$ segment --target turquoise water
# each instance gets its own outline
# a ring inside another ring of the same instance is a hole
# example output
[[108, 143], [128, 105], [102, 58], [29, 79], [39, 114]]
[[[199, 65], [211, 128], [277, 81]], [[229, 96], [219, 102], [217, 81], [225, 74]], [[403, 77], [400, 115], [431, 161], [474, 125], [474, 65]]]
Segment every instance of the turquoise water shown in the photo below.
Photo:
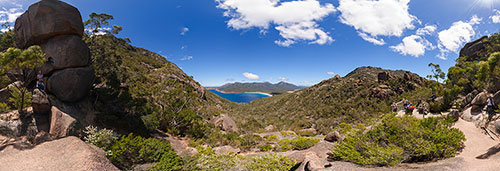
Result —
[[223, 93], [218, 91], [214, 89], [208, 89], [212, 92], [230, 101], [238, 103], [248, 103], [254, 100], [266, 97], [270, 97], [269, 95], [260, 93], [254, 93], [250, 92], [244, 93]]

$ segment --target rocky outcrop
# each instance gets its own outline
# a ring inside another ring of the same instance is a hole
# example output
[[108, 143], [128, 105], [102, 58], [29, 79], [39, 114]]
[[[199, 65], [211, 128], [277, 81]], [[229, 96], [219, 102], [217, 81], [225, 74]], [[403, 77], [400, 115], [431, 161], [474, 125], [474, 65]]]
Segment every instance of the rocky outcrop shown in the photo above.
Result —
[[238, 148], [234, 148], [228, 145], [224, 146], [216, 147], [212, 150], [214, 150], [214, 153], [219, 154], [237, 153], [239, 153], [241, 150]]
[[61, 111], [56, 107], [52, 107], [52, 111], [50, 123], [50, 129], [49, 133], [54, 136], [59, 137], [65, 137], [69, 135], [74, 134], [77, 122], [77, 120], [71, 116]]
[[395, 94], [395, 92], [390, 89], [389, 86], [385, 85], [380, 85], [376, 88], [373, 88], [372, 91], [372, 97], [382, 98], [386, 98], [391, 96]]
[[51, 109], [47, 94], [43, 92], [38, 89], [35, 89], [33, 93], [32, 99], [32, 103], [33, 111], [38, 114], [45, 114], [50, 112], [51, 110]]
[[236, 123], [235, 122], [232, 118], [224, 114], [220, 116], [213, 119], [209, 121], [211, 123], [217, 127], [221, 128], [223, 131], [232, 132], [238, 132], [239, 130]]
[[23, 170], [69, 170], [76, 171], [99, 170], [104, 170], [111, 171], [118, 170], [106, 157], [105, 152], [97, 147], [86, 143], [76, 137], [67, 137], [57, 140], [43, 143], [31, 149], [20, 150], [12, 146], [7, 146], [2, 152], [0, 156], [0, 162], [1, 164], [0, 171]]
[[58, 137], [63, 137], [68, 135], [71, 128], [74, 123], [79, 123], [90, 124], [92, 121], [88, 119], [87, 114], [92, 113], [91, 103], [85, 102], [92, 86], [94, 81], [94, 70], [88, 67], [90, 59], [90, 51], [88, 47], [82, 39], [84, 28], [80, 12], [74, 7], [58, 0], [42, 0], [30, 6], [28, 10], [17, 19], [15, 25], [15, 37], [17, 46], [23, 49], [33, 45], [40, 45], [44, 53], [47, 60], [39, 69], [45, 77], [46, 89], [47, 95], [44, 95], [39, 92], [35, 92], [35, 97], [33, 107], [36, 113], [47, 113], [50, 109], [47, 104], [57, 107], [52, 109], [50, 128], [50, 133]]
[[85, 66], [84, 68], [70, 68], [62, 70], [57, 71], [48, 79], [47, 86], [47, 91], [52, 93], [60, 100], [64, 102], [76, 102], [82, 99], [87, 96], [92, 86], [94, 78], [94, 70]]
[[494, 104], [496, 105], [500, 105], [500, 91], [499, 91], [495, 93], [493, 97]]
[[487, 104], [487, 100], [489, 95], [489, 93], [485, 91], [484, 91], [480, 93], [472, 100], [471, 104], [474, 105], [483, 106]]
[[392, 76], [391, 76], [389, 72], [380, 72], [377, 77], [378, 79], [378, 81], [379, 83], [385, 81], [389, 80]]
[[53, 68], [57, 70], [62, 69], [88, 66], [90, 58], [90, 51], [88, 47], [85, 43], [80, 37], [73, 35], [63, 35], [52, 38], [45, 43], [40, 45], [43, 51], [47, 57], [51, 57], [53, 61]]
[[336, 131], [334, 131], [329, 133], [325, 136], [324, 140], [330, 142], [334, 142], [338, 141], [342, 139], [342, 137], [340, 133]]
[[486, 49], [486, 45], [489, 43], [484, 40], [487, 40], [488, 36], [484, 36], [472, 42], [466, 44], [460, 51], [460, 56], [462, 57], [467, 56], [469, 61], [474, 61], [478, 59], [479, 58], [479, 54], [485, 51]]
[[84, 28], [82, 21], [82, 18], [78, 10], [74, 7], [58, 0], [43, 0], [30, 6], [29, 9], [16, 20], [15, 29], [15, 35], [16, 43], [19, 48], [25, 48], [34, 45], [39, 45], [51, 38], [58, 35], [74, 35], [82, 37]]

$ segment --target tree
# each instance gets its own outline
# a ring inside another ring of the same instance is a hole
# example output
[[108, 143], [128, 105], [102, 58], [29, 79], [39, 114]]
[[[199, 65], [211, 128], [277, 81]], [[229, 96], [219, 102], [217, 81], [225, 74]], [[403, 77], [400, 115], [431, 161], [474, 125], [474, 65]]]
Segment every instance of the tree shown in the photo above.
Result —
[[44, 54], [39, 46], [33, 46], [25, 50], [21, 50], [16, 48], [9, 48], [4, 52], [0, 54], [0, 66], [2, 66], [0, 69], [0, 76], [10, 75], [12, 79], [13, 77], [18, 79], [12, 81], [21, 81], [17, 84], [11, 87], [11, 93], [14, 97], [10, 100], [21, 114], [25, 106], [29, 103], [31, 99], [31, 95], [27, 87], [30, 82], [30, 78], [34, 77], [35, 74], [34, 69], [42, 65], [44, 61]]
[[114, 25], [111, 27], [109, 27], [109, 22], [115, 18], [111, 15], [104, 13], [99, 14], [93, 13], [89, 15], [90, 19], [84, 22], [88, 32], [87, 34], [91, 35], [95, 35], [100, 33], [109, 34], [117, 34], [122, 30], [121, 26]]
[[440, 78], [444, 80], [445, 78], [445, 74], [441, 69], [439, 64], [437, 64], [429, 63], [428, 66], [431, 67], [433, 75], [428, 75], [427, 78], [431, 79], [435, 78], [438, 83]]

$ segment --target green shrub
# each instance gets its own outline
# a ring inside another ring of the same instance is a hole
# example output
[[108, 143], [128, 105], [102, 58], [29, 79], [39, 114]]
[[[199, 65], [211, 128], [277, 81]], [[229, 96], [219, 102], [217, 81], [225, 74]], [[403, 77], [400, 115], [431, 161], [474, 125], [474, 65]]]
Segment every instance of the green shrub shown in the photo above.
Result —
[[296, 133], [300, 136], [304, 136], [311, 137], [316, 136], [316, 132], [315, 131], [307, 130], [299, 130], [301, 131], [296, 131]]
[[269, 144], [264, 144], [266, 145], [263, 145], [259, 147], [260, 151], [271, 151], [273, 148], [273, 146]]
[[10, 110], [10, 106], [9, 108], [8, 104], [4, 103], [0, 103], [0, 113], [1, 113], [9, 112]]
[[291, 136], [295, 136], [296, 134], [292, 131], [280, 131], [281, 135], [284, 137]]
[[276, 135], [269, 135], [271, 136], [267, 136], [266, 141], [271, 142], [277, 142], [278, 140], [278, 136]]
[[153, 138], [145, 138], [138, 136], [134, 136], [132, 133], [127, 136], [123, 136], [111, 146], [112, 156], [108, 157], [113, 164], [121, 169], [128, 169], [132, 167], [137, 164], [149, 163], [154, 162], [160, 162], [154, 168], [162, 169], [167, 167], [174, 168], [178, 168], [182, 167], [182, 159], [178, 157], [170, 146], [169, 142], [160, 140]]
[[306, 137], [302, 137], [300, 136], [290, 141], [290, 143], [296, 151], [297, 150], [304, 150], [309, 148], [313, 146], [319, 142], [319, 139], [312, 138]]
[[397, 117], [391, 113], [383, 116], [379, 124], [373, 126], [373, 128], [367, 131], [362, 130], [366, 128], [356, 128], [349, 132], [347, 137], [338, 144], [332, 154], [332, 158], [339, 160], [350, 161], [362, 165], [376, 165], [383, 166], [388, 165], [392, 166], [404, 162], [416, 162], [431, 161], [455, 156], [456, 152], [463, 148], [464, 134], [457, 129], [451, 127], [453, 123], [451, 120], [447, 120], [443, 118], [426, 118], [422, 120], [417, 119], [411, 116]]
[[102, 149], [106, 152], [108, 156], [112, 155], [111, 151], [110, 149], [114, 142], [118, 139], [118, 135], [112, 130], [106, 129], [99, 129], [96, 127], [92, 126], [88, 126], [83, 131], [85, 135], [84, 140], [84, 141], [88, 143], [96, 146]]
[[278, 155], [274, 153], [270, 153], [260, 156], [250, 157], [245, 165], [245, 168], [255, 171], [287, 171], [291, 169], [295, 164], [296, 163], [294, 160], [287, 157], [286, 156]]
[[291, 144], [291, 140], [284, 138], [286, 139], [283, 139], [278, 142], [279, 146], [275, 147], [275, 151], [285, 151], [292, 150], [293, 148], [293, 146]]
[[245, 170], [268, 171], [285, 171], [290, 170], [294, 166], [296, 162], [294, 160], [284, 156], [273, 153], [269, 153], [261, 156], [260, 155], [250, 156], [243, 156], [236, 154], [215, 154], [211, 148], [198, 147], [198, 152], [195, 157], [194, 161], [199, 168], [190, 168], [186, 170], [207, 170], [211, 171], [230, 170]]

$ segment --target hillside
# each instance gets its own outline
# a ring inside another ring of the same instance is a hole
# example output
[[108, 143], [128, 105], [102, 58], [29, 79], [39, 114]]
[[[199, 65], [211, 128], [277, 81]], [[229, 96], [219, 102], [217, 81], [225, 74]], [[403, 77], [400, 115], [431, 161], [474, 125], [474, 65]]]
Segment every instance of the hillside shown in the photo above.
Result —
[[281, 82], [274, 84], [268, 82], [264, 82], [246, 83], [234, 82], [236, 83], [229, 83], [224, 85], [217, 88], [217, 90], [225, 92], [263, 92], [273, 94], [279, 94], [286, 93], [290, 91], [294, 91], [305, 87], [300, 86], [296, 86], [296, 85], [284, 82]]
[[[236, 120], [240, 121], [241, 125], [248, 130], [259, 130], [269, 125], [273, 125], [280, 129], [287, 130], [285, 129], [297, 130], [309, 128], [314, 128], [325, 134], [329, 132], [333, 127], [343, 122], [350, 123], [362, 123], [377, 115], [389, 112], [391, 103], [397, 101], [401, 101], [402, 96], [419, 96], [412, 92], [423, 87], [426, 83], [425, 79], [415, 74], [405, 71], [394, 71], [371, 67], [360, 67], [351, 72], [343, 78], [336, 77], [320, 82], [320, 83], [293, 93], [280, 95], [269, 98], [255, 100], [249, 104], [242, 104], [231, 110]], [[430, 91], [427, 95], [422, 95], [422, 100], [426, 96], [430, 96]]]

